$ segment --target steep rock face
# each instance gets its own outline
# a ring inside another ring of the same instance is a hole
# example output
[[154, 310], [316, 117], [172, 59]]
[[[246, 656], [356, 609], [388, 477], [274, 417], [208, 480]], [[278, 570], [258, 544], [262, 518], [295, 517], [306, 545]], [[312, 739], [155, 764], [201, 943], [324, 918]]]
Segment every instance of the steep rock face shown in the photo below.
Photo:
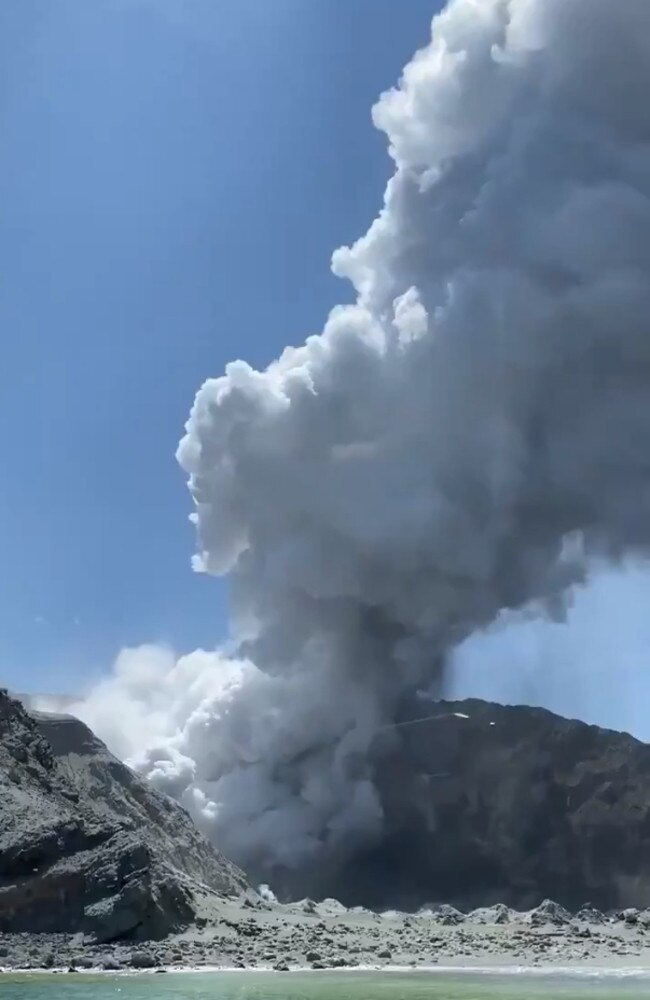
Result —
[[385, 813], [385, 832], [380, 843], [355, 855], [334, 873], [326, 873], [326, 885], [300, 886], [353, 903], [409, 908], [444, 899], [464, 909], [504, 902], [521, 910], [534, 906], [548, 896], [575, 910], [588, 900], [602, 909], [630, 906], [650, 907], [650, 747], [626, 735], [571, 721], [539, 709], [500, 706], [473, 700], [453, 703], [424, 701], [414, 698], [404, 708], [398, 725], [385, 732], [377, 749], [376, 777]]
[[192, 921], [197, 897], [213, 894], [226, 895], [240, 892], [247, 885], [243, 874], [210, 846], [181, 807], [153, 789], [110, 754], [86, 726], [72, 717], [28, 713], [21, 703], [0, 690], [0, 930], [42, 932], [81, 931], [101, 939], [162, 937]]

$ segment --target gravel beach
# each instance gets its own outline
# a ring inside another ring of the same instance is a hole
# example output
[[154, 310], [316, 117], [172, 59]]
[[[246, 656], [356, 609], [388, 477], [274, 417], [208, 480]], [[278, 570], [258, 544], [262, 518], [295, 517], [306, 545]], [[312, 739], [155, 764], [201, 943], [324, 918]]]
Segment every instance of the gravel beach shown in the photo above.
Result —
[[500, 905], [463, 914], [446, 905], [424, 909], [417, 914], [389, 912], [380, 914], [358, 909], [348, 910], [332, 899], [317, 904], [309, 900], [283, 905], [268, 902], [251, 892], [243, 897], [222, 903], [217, 909], [208, 903], [196, 929], [156, 942], [99, 944], [80, 935], [0, 935], [0, 966], [4, 969], [59, 969], [72, 972], [93, 969], [109, 971], [196, 968], [274, 969], [280, 972], [294, 969], [379, 968], [529, 968], [650, 969], [650, 912], [627, 911], [607, 915], [587, 906], [574, 916], [550, 900], [528, 913], [518, 913]]

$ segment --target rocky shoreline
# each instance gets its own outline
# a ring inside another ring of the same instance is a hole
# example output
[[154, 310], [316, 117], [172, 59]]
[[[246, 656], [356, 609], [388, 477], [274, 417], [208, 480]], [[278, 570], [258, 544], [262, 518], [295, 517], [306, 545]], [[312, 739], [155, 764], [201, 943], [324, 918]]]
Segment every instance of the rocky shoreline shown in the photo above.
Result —
[[79, 934], [0, 934], [0, 966], [5, 972], [23, 970], [130, 972], [192, 969], [319, 970], [363, 968], [379, 969], [537, 967], [650, 968], [650, 911], [629, 910], [607, 915], [587, 905], [574, 915], [550, 900], [524, 914], [499, 905], [465, 914], [447, 905], [425, 908], [417, 914], [386, 912], [380, 914], [357, 908], [350, 910], [333, 900], [284, 904], [271, 903], [251, 892], [237, 899], [223, 900], [217, 911], [206, 912], [192, 929], [156, 942], [118, 942], [103, 944]]
[[[511, 710], [476, 702], [449, 705], [402, 741], [401, 757], [385, 759], [391, 789], [407, 790], [418, 807], [427, 805], [428, 824], [403, 801], [386, 803], [386, 840], [374, 857], [354, 858], [338, 875], [347, 900], [366, 900], [367, 908], [325, 899], [279, 903], [269, 890], [252, 891], [245, 875], [207, 842], [178, 803], [159, 793], [112, 756], [88, 728], [75, 718], [27, 712], [20, 702], [0, 690], [0, 970], [99, 971], [109, 973], [195, 969], [293, 970], [546, 967], [650, 968], [650, 916], [647, 863], [647, 785], [650, 748], [624, 737], [530, 710]], [[448, 786], [409, 787], [408, 778], [432, 760], [445, 765]], [[544, 896], [539, 887], [563, 883], [563, 903], [588, 895], [602, 908], [587, 903], [572, 912], [549, 900], [526, 910]], [[440, 868], [445, 858], [455, 883], [446, 888]], [[623, 901], [636, 902], [640, 909], [602, 911]], [[462, 910], [448, 904], [419, 905], [429, 898], [454, 900]], [[358, 883], [345, 881], [355, 861]], [[608, 867], [596, 864], [603, 844]], [[535, 818], [536, 841], [530, 841], [530, 818]], [[412, 881], [420, 872], [415, 902]], [[578, 857], [586, 863], [577, 877]], [[334, 891], [313, 892], [318, 899]]]

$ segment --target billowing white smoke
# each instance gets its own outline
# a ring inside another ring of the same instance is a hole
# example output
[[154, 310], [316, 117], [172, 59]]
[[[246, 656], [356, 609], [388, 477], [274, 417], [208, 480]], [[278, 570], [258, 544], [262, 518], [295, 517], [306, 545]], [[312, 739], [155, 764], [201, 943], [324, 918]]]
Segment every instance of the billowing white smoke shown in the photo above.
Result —
[[[646, 0], [454, 0], [433, 23], [432, 42], [406, 67], [399, 88], [382, 95], [373, 120], [387, 134], [395, 167], [380, 215], [356, 245], [336, 251], [332, 267], [358, 291], [357, 304], [334, 309], [324, 330], [259, 373], [240, 360], [200, 389], [178, 455], [190, 478], [199, 543], [196, 568], [233, 579], [235, 656], [196, 652], [177, 661], [161, 650], [123, 654], [115, 673], [79, 712], [158, 784], [181, 799], [226, 852], [253, 868], [300, 864], [381, 830], [381, 808], [372, 781], [372, 744], [405, 688], [440, 683], [448, 651], [503, 612], [536, 601], [559, 610], [566, 587], [581, 577], [586, 558], [615, 559], [650, 542], [650, 5]], [[125, 713], [102, 718], [103, 705], [113, 710], [118, 691]]]

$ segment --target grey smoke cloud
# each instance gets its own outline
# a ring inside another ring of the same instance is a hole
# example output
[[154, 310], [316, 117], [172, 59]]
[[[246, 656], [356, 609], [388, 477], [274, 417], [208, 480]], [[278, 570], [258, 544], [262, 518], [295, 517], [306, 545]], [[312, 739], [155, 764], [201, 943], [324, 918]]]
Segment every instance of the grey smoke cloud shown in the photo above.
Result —
[[321, 334], [286, 352], [263, 373], [238, 360], [199, 389], [177, 458], [188, 475], [198, 539], [197, 570], [230, 576], [233, 586], [235, 655], [196, 652], [178, 660], [163, 650], [126, 651], [109, 679], [77, 710], [158, 785], [176, 795], [227, 854], [258, 871], [303, 864], [379, 834], [383, 815], [372, 779], [373, 741], [407, 687], [443, 689], [450, 653], [505, 612], [531, 604], [561, 615], [566, 597], [594, 559], [614, 561], [647, 547], [650, 534], [650, 120], [650, 4], [643, 0], [453, 0], [432, 23], [432, 42], [408, 63], [398, 87], [383, 95], [373, 111], [374, 124], [386, 133], [395, 167], [380, 214], [357, 244], [334, 252], [332, 269], [355, 286], [357, 302], [332, 311]]

